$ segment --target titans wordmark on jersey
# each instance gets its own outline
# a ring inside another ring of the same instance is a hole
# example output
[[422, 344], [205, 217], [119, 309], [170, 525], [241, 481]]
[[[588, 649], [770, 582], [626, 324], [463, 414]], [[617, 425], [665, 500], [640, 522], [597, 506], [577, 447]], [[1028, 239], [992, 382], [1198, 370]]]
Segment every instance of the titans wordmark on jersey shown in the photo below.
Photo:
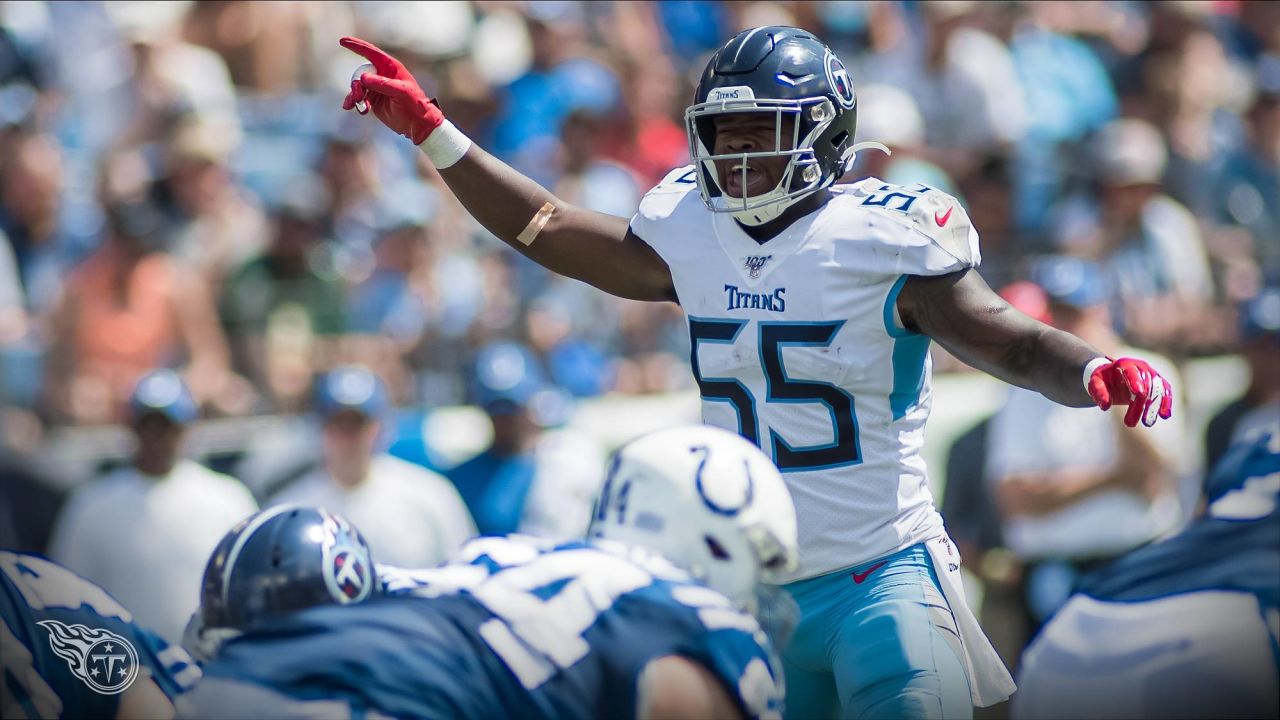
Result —
[[634, 718], [643, 684], [638, 680], [650, 660], [677, 654], [699, 661], [721, 679], [748, 718], [780, 717], [783, 680], [767, 640], [754, 619], [732, 608], [724, 596], [697, 584], [664, 560], [606, 543], [571, 543], [553, 547], [515, 536], [479, 539], [465, 546], [454, 564], [415, 572], [379, 567], [387, 596], [356, 606], [314, 608], [262, 626], [223, 646], [216, 660], [205, 667], [206, 681], [186, 698], [183, 714], [258, 717], [273, 704], [296, 710], [309, 703], [340, 714], [427, 718]]
[[3, 659], [3, 718], [114, 717], [122, 694], [139, 678], [150, 678], [171, 698], [191, 687], [200, 677], [200, 671], [186, 652], [133, 623], [130, 613], [103, 590], [44, 557], [0, 550], [0, 655]]
[[644, 198], [630, 228], [666, 261], [688, 321], [692, 347], [692, 367], [702, 395], [704, 421], [739, 432], [769, 452], [788, 481], [799, 517], [801, 563], [793, 579], [815, 576], [881, 556], [942, 533], [942, 522], [933, 505], [920, 452], [931, 401], [929, 339], [900, 327], [894, 302], [908, 275], [935, 276], [979, 265], [978, 236], [955, 198], [926, 186], [895, 186], [874, 178], [831, 188], [832, 200], [764, 244], [756, 243], [729, 215], [709, 212], [701, 202], [692, 166], [673, 171]]

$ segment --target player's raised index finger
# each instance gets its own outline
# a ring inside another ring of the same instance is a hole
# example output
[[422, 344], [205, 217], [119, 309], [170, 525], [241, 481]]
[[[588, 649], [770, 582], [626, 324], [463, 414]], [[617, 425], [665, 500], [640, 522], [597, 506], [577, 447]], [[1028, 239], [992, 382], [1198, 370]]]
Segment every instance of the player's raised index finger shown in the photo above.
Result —
[[341, 46], [363, 57], [373, 64], [378, 73], [390, 77], [397, 77], [400, 63], [387, 53], [371, 43], [358, 38], [348, 36], [341, 38], [339, 42]]

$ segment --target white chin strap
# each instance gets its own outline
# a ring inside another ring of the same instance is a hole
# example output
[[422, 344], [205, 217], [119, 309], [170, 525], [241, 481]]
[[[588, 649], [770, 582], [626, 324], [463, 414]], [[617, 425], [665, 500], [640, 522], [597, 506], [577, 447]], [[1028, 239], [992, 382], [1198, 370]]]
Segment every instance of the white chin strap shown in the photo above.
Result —
[[[780, 216], [783, 212], [801, 199], [825, 186], [819, 186], [809, 193], [803, 195], [788, 197], [787, 191], [779, 185], [766, 194], [750, 198], [751, 203], [764, 202], [760, 206], [750, 209], [730, 212], [732, 216], [743, 225], [754, 227], [770, 222]], [[849, 171], [855, 163], [858, 151], [865, 149], [873, 149], [881, 151], [888, 155], [893, 154], [889, 148], [879, 142], [861, 142], [850, 147], [846, 152], [842, 164], [842, 174]], [[734, 199], [725, 197], [722, 192], [715, 200], [720, 207], [729, 208]]]

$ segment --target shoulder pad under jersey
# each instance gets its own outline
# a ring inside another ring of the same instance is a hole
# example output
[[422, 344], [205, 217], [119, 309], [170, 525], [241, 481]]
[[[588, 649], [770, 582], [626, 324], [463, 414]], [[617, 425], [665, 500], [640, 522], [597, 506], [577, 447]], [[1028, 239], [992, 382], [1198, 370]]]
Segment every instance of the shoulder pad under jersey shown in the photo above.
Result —
[[903, 186], [890, 184], [877, 178], [868, 178], [853, 184], [836, 186], [832, 190], [851, 197], [863, 209], [884, 215], [922, 235], [964, 267], [977, 267], [981, 260], [977, 233], [966, 211], [956, 198], [940, 190], [921, 184]]

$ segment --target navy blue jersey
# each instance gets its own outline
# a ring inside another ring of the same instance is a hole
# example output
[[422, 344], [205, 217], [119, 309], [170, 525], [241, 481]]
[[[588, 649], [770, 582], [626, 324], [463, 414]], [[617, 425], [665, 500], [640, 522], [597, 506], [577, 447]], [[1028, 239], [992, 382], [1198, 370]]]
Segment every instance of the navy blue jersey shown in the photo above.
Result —
[[316, 607], [257, 627], [224, 645], [205, 671], [209, 687], [218, 688], [205, 707], [192, 706], [192, 715], [236, 707], [249, 716], [264, 709], [226, 703], [228, 688], [247, 685], [250, 696], [265, 688], [298, 703], [341, 701], [355, 717], [372, 713], [415, 718], [632, 718], [637, 710], [639, 676], [651, 660], [675, 654], [694, 659], [717, 675], [748, 717], [778, 717], [781, 711], [782, 681], [767, 640], [755, 620], [733, 608], [725, 597], [693, 582], [665, 561], [604, 544], [573, 543], [548, 549], [516, 538], [482, 538], [466, 546], [459, 562], [432, 570], [401, 574], [389, 569], [384, 578], [388, 594], [361, 605]]
[[54, 718], [59, 717], [114, 717], [123, 692], [135, 682], [151, 678], [171, 698], [195, 684], [201, 673], [186, 652], [133, 623], [131, 614], [101, 588], [43, 557], [0, 549], [0, 646], [4, 672], [3, 697], [4, 717]]
[[1100, 600], [1132, 602], [1204, 590], [1244, 591], [1255, 595], [1264, 610], [1280, 607], [1280, 446], [1280, 436], [1268, 436], [1234, 446], [1211, 477], [1207, 487], [1208, 512], [1173, 538], [1138, 549], [1084, 578], [1077, 590]]

